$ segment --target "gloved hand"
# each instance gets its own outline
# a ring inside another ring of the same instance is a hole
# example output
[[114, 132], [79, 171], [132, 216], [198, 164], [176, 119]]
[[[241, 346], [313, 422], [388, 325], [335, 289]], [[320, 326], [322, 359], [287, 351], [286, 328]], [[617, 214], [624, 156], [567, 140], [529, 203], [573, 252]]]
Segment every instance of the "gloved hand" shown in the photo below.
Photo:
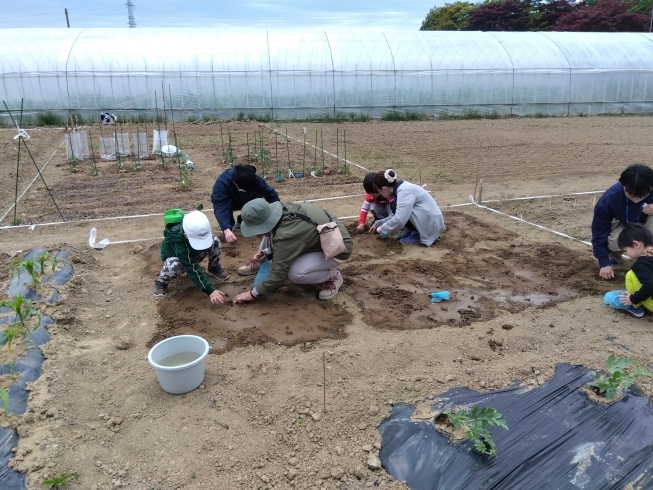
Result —
[[390, 238], [391, 236], [391, 234], [387, 233], [384, 232], [379, 230], [378, 234], [380, 238], [385, 238], [383, 239]]

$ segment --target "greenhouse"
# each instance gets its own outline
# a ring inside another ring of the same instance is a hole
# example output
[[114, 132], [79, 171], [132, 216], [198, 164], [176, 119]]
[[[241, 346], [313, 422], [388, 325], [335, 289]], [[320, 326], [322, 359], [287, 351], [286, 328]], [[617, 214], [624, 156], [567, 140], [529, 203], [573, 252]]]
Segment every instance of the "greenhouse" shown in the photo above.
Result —
[[551, 115], [653, 112], [653, 34], [625, 33], [491, 32], [365, 32], [283, 31], [192, 29], [5, 29], [0, 31], [0, 95], [11, 111], [20, 109], [22, 99], [26, 115], [42, 112], [93, 114], [104, 109], [130, 117], [172, 109], [190, 117], [267, 117], [275, 119], [361, 115], [380, 117], [392, 111], [439, 115], [469, 112], [524, 115], [541, 113]]

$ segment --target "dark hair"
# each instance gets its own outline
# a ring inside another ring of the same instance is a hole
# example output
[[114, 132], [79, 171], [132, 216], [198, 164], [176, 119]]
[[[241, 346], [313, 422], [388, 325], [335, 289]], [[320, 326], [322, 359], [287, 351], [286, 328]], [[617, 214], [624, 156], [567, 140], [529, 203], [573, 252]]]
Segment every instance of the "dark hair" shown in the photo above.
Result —
[[374, 188], [374, 181], [376, 174], [375, 172], [370, 172], [365, 175], [365, 176], [363, 180], [363, 186], [366, 193], [371, 194], [375, 192], [376, 192]]
[[376, 192], [378, 192], [382, 187], [389, 186], [391, 187], [397, 178], [396, 172], [391, 169], [385, 171], [379, 172], [375, 175], [373, 183]]
[[636, 198], [646, 197], [653, 189], [653, 170], [648, 166], [641, 164], [634, 164], [627, 167], [622, 173], [618, 181], [624, 186], [626, 192]]
[[257, 171], [256, 167], [252, 165], [244, 164], [246, 165], [236, 165], [234, 168], [233, 178], [233, 182], [240, 188], [246, 191], [254, 191], [257, 186], [256, 170]]
[[641, 242], [645, 246], [653, 246], [653, 233], [644, 225], [640, 223], [633, 223], [625, 226], [618, 236], [617, 244], [621, 250], [625, 249], [627, 247], [631, 247], [635, 241]]

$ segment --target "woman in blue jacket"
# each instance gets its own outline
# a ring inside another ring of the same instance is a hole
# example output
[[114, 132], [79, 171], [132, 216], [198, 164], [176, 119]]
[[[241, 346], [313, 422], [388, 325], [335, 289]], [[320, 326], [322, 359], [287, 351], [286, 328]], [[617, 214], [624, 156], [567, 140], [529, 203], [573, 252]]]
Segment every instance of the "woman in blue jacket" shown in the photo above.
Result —
[[600, 270], [599, 274], [604, 279], [610, 279], [615, 278], [610, 255], [617, 260], [623, 254], [617, 243], [618, 236], [627, 224], [642, 223], [653, 232], [653, 189], [653, 170], [646, 165], [634, 164], [627, 167], [621, 175], [619, 181], [610, 187], [601, 197], [596, 204], [591, 228], [593, 252], [599, 263]]

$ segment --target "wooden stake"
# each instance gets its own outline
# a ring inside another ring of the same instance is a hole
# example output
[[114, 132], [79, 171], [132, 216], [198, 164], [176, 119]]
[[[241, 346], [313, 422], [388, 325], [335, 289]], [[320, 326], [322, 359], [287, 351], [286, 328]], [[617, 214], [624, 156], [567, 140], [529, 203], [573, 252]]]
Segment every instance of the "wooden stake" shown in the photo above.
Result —
[[325, 352], [323, 352], [323, 411], [326, 415], [326, 369]]

